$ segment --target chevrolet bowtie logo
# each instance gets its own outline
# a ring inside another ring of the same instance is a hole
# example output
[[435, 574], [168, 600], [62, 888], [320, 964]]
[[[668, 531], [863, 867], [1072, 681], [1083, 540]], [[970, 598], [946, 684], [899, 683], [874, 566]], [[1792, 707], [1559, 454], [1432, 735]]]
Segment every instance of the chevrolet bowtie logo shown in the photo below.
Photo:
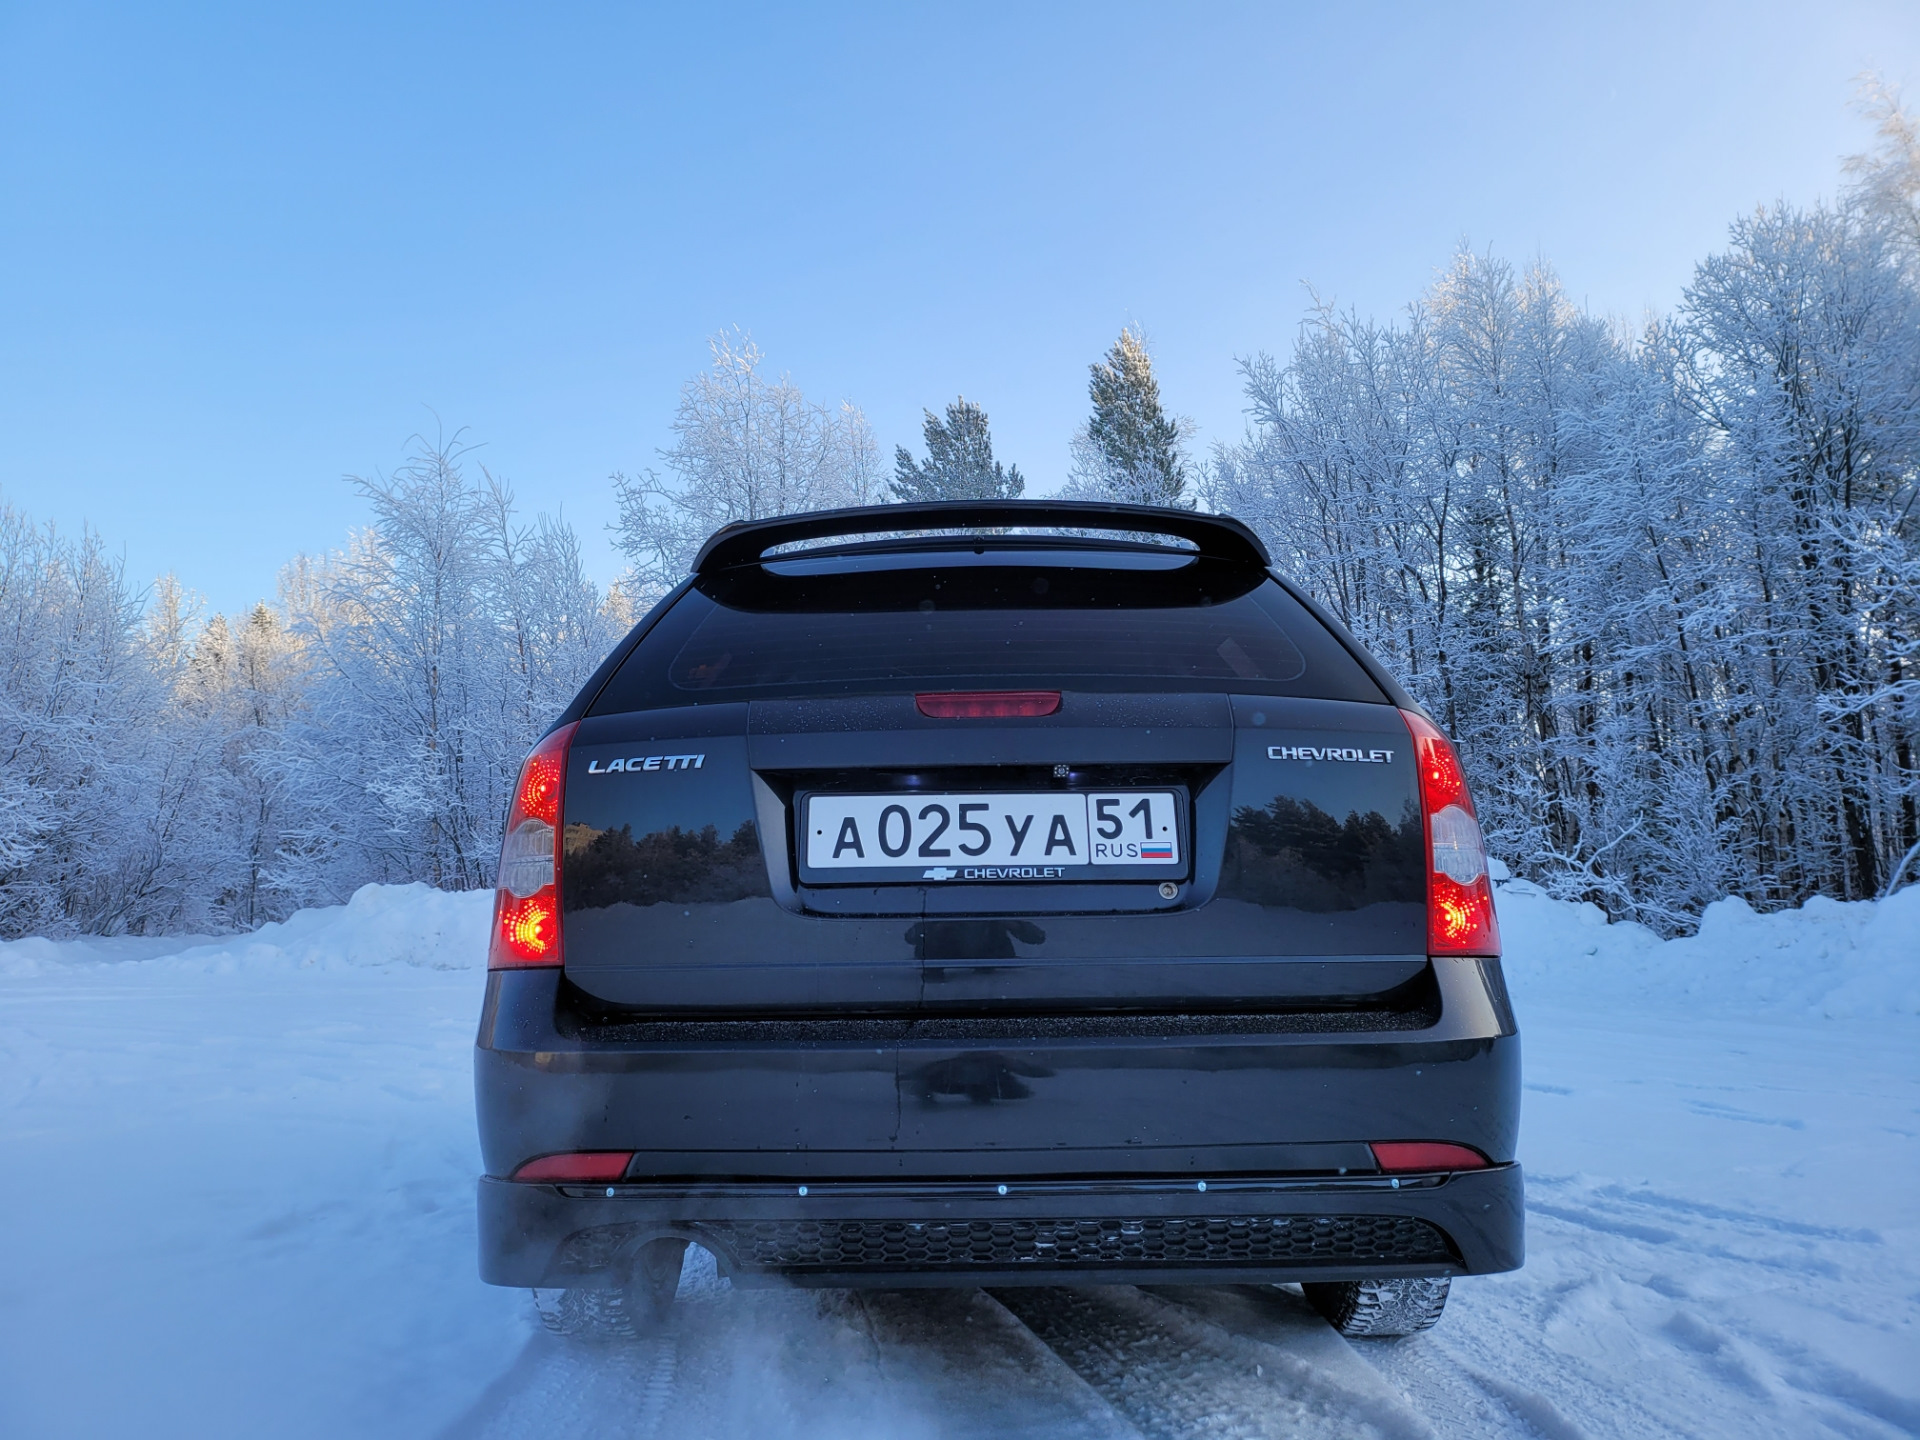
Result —
[[944, 867], [934, 867], [926, 870], [923, 874], [923, 879], [936, 880], [948, 880], [955, 877], [958, 872], [952, 868]]

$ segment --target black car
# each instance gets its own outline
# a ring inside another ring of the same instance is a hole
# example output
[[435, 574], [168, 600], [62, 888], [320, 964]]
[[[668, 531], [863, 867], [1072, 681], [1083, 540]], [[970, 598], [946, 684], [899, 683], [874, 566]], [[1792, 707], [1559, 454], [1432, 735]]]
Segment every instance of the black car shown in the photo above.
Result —
[[1372, 656], [1271, 564], [1254, 533], [1228, 518], [1135, 506], [954, 502], [810, 514], [729, 526], [605, 663], [527, 760], [507, 824], [476, 1068], [482, 1278], [533, 1289], [554, 1329], [625, 1329], [648, 1321], [670, 1300], [688, 1241], [706, 1247], [735, 1284], [884, 1286], [1293, 1281], [1346, 1334], [1407, 1333], [1437, 1319], [1452, 1275], [1513, 1270], [1522, 1260], [1518, 1035], [1502, 976], [1491, 885], [1474, 809], [1451, 745]]

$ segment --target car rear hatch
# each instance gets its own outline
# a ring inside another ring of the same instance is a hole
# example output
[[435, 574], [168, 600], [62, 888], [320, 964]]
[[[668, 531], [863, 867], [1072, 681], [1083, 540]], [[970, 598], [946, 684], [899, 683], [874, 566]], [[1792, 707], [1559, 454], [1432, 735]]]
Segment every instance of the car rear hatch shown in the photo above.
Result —
[[1340, 642], [1261, 570], [1179, 551], [1022, 549], [834, 554], [738, 566], [682, 595], [600, 695], [575, 732], [568, 765], [562, 881], [566, 976], [586, 1009], [624, 1017], [1318, 1015], [1325, 1024], [1414, 1024], [1434, 1003], [1425, 950], [1424, 857], [1415, 771], [1404, 720]]

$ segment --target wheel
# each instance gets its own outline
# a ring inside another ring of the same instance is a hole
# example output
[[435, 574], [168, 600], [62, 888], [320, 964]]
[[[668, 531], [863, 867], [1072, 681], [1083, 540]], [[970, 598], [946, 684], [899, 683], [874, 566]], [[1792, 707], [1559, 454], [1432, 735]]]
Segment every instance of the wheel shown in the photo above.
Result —
[[535, 1308], [545, 1328], [552, 1333], [575, 1338], [606, 1341], [637, 1338], [659, 1327], [669, 1315], [677, 1292], [687, 1241], [665, 1238], [648, 1243], [636, 1255], [623, 1285], [607, 1288], [534, 1289]]
[[1341, 1335], [1351, 1337], [1390, 1337], [1410, 1335], [1428, 1329], [1440, 1319], [1449, 1293], [1449, 1278], [1406, 1278], [1365, 1281], [1307, 1283], [1302, 1286], [1307, 1300]]

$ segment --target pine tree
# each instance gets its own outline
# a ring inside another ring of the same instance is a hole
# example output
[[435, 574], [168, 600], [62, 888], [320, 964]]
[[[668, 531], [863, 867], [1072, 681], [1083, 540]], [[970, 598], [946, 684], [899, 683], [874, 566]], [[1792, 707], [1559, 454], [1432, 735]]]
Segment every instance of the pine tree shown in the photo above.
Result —
[[1130, 327], [1123, 330], [1103, 361], [1091, 366], [1090, 396], [1094, 413], [1075, 445], [1073, 490], [1137, 503], [1183, 505], [1188, 476], [1181, 423], [1165, 414], [1144, 337]]
[[896, 472], [890, 488], [897, 499], [904, 501], [1016, 498], [1023, 493], [1025, 481], [1016, 466], [1007, 468], [994, 460], [987, 416], [983, 408], [960, 397], [946, 407], [944, 423], [930, 411], [923, 412], [927, 461], [919, 464], [905, 447], [896, 447]]

